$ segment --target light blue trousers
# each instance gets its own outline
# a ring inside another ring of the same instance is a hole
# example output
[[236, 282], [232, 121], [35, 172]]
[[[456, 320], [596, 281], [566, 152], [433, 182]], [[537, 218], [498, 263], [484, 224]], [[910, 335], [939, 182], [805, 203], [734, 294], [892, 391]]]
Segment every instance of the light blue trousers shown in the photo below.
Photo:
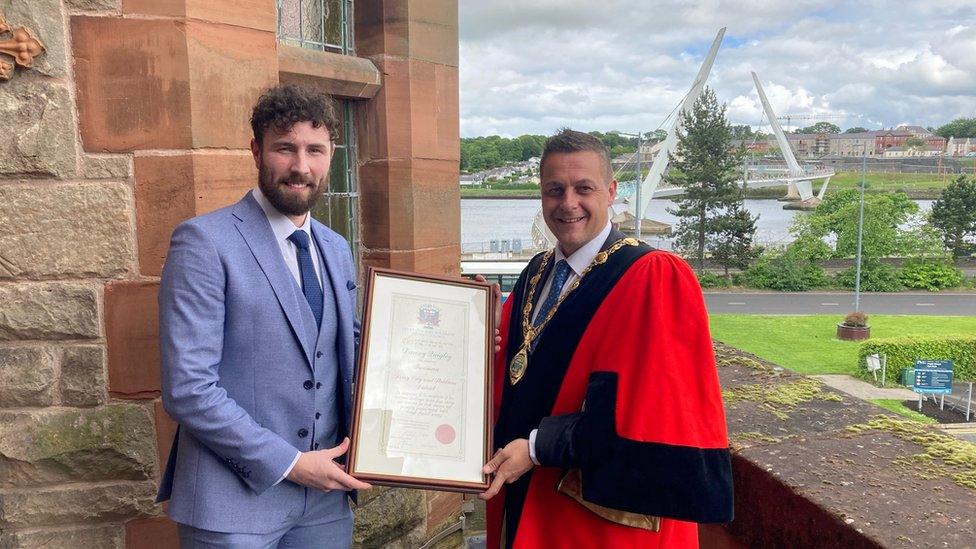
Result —
[[352, 513], [344, 492], [334, 492], [335, 497], [316, 498], [317, 502], [302, 515], [289, 520], [278, 528], [268, 533], [259, 534], [214, 532], [179, 523], [179, 538], [182, 549], [348, 549], [352, 542]]

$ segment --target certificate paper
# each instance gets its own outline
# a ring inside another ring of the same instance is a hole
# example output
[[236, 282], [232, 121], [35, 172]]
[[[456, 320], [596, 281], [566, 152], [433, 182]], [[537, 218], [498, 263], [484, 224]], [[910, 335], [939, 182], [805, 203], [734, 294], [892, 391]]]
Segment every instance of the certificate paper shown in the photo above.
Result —
[[358, 377], [350, 471], [355, 477], [382, 484], [425, 487], [479, 492], [488, 486], [481, 469], [490, 452], [488, 391], [491, 354], [493, 350], [493, 297], [487, 284], [375, 269], [370, 271]]

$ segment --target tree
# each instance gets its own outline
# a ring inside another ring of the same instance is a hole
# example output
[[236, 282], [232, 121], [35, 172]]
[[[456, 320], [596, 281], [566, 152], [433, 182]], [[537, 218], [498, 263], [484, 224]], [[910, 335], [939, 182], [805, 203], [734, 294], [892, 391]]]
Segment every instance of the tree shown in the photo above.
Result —
[[964, 174], [953, 181], [943, 190], [940, 198], [934, 203], [929, 216], [930, 223], [938, 230], [946, 247], [950, 252], [955, 261], [971, 252], [976, 248], [973, 242], [976, 238], [976, 177], [967, 178]]
[[958, 118], [936, 129], [934, 133], [948, 139], [949, 137], [962, 138], [976, 138], [976, 118]]
[[[731, 149], [732, 132], [725, 116], [725, 105], [719, 105], [713, 91], [706, 87], [688, 114], [682, 114], [683, 131], [679, 133], [677, 149], [670, 156], [671, 169], [666, 177], [666, 182], [683, 188], [685, 192], [674, 199], [676, 206], [667, 210], [680, 219], [674, 231], [676, 247], [681, 251], [692, 254], [697, 263], [699, 274], [703, 272], [706, 251], [710, 251], [726, 268], [737, 265], [740, 259], [750, 252], [755, 226], [755, 218], [742, 208], [743, 194], [738, 182], [743, 151]], [[735, 242], [729, 246], [720, 245], [723, 239]]]
[[868, 132], [869, 130], [863, 127], [857, 126], [849, 128], [843, 132], [846, 134], [857, 133], [861, 133]]
[[908, 137], [905, 142], [905, 147], [911, 149], [923, 149], [927, 146], [925, 140], [919, 137], [913, 135]]
[[824, 121], [821, 121], [807, 127], [796, 130], [795, 133], [802, 134], [831, 133], [833, 134], [840, 133], [840, 128], [836, 125], [832, 123]]
[[[918, 205], [901, 192], [886, 194], [865, 194], [864, 219], [862, 241], [862, 258], [866, 260], [879, 259], [897, 254], [903, 254], [906, 250], [906, 240], [911, 237], [902, 226], [908, 222], [913, 214], [918, 213]], [[856, 255], [860, 196], [858, 189], [847, 189], [828, 195], [820, 205], [809, 217], [812, 233], [821, 237], [832, 236], [836, 241], [832, 256], [839, 258], [848, 258]]]
[[730, 268], [746, 269], [754, 259], [758, 257], [761, 249], [753, 245], [757, 216], [753, 216], [745, 207], [741, 200], [731, 204], [726, 210], [725, 214], [718, 217], [714, 224], [715, 231], [709, 238], [709, 247], [712, 259], [723, 266], [726, 281], [731, 284]]
[[646, 133], [645, 139], [649, 141], [663, 141], [667, 136], [667, 131], [662, 129], [657, 129], [652, 132]]
[[735, 125], [731, 126], [731, 130], [733, 139], [740, 140], [744, 140], [752, 138], [754, 134], [750, 125]]

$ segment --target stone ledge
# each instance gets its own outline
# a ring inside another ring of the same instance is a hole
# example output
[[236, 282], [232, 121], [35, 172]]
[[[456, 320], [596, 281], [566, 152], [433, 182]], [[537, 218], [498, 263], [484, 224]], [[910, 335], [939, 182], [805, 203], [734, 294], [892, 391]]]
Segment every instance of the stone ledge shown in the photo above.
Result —
[[277, 47], [278, 56], [279, 74], [282, 83], [291, 83], [307, 85], [336, 96], [357, 99], [372, 99], [382, 87], [382, 74], [369, 59], [352, 56], [285, 45], [279, 43]]

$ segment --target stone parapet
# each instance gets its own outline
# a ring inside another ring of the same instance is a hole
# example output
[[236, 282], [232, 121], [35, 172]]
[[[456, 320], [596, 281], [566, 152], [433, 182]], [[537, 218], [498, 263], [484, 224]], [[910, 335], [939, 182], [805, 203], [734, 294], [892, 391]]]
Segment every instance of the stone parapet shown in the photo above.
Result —
[[746, 547], [966, 547], [976, 538], [976, 487], [972, 472], [976, 462], [976, 446], [944, 435], [931, 427], [893, 416], [882, 408], [829, 389], [818, 380], [795, 374], [748, 354], [720, 344], [716, 348], [733, 452], [733, 476], [735, 483], [735, 519], [725, 530]]
[[11, 279], [90, 278], [114, 278], [123, 276], [133, 269], [135, 252], [132, 236], [133, 217], [131, 203], [131, 192], [126, 184], [113, 182], [31, 183], [0, 185], [0, 224], [4, 229], [0, 234], [0, 281]]
[[381, 547], [393, 541], [401, 539], [422, 525], [426, 515], [425, 492], [418, 490], [377, 487], [367, 492], [361, 492], [361, 496], [369, 494], [361, 502], [355, 513], [353, 540], [353, 548]]

